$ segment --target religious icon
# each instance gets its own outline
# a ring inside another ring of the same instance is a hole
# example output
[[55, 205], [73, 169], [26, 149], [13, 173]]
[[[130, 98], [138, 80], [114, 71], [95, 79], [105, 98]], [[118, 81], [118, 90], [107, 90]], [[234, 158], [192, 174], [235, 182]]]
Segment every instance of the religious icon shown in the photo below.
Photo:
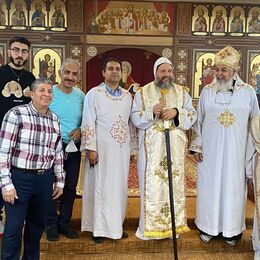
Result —
[[98, 16], [96, 17], [98, 26], [98, 29], [99, 33], [110, 33], [110, 31], [107, 17], [106, 13], [101, 13], [100, 16]]
[[132, 69], [132, 68], [131, 64], [127, 61], [122, 61], [122, 77], [119, 85], [128, 90], [132, 95], [134, 98], [135, 93], [138, 91], [140, 84], [134, 81], [134, 80], [131, 75]]
[[206, 7], [202, 5], [198, 5], [194, 10], [194, 14], [192, 19], [193, 23], [193, 31], [195, 35], [205, 35], [207, 34], [209, 19], [208, 15], [208, 11]]
[[[52, 30], [61, 31], [65, 30], [66, 24], [66, 19], [65, 4], [61, 1], [55, 1], [51, 4], [51, 8], [52, 12], [50, 10], [50, 24], [52, 28]], [[54, 13], [53, 11], [54, 9]]]
[[31, 21], [30, 24], [33, 30], [45, 30], [46, 22], [46, 7], [44, 3], [40, 2], [34, 2], [30, 5], [35, 8], [33, 9], [35, 10], [31, 9], [30, 13], [31, 17]]
[[89, 24], [90, 26], [90, 32], [93, 33], [98, 33], [98, 24], [97, 23], [94, 15], [91, 15]]
[[171, 21], [171, 17], [172, 7], [168, 11], [166, 3], [162, 4], [160, 3], [156, 4], [144, 2], [140, 2], [122, 1], [119, 6], [117, 1], [110, 1], [104, 9], [103, 5], [97, 1], [98, 9], [100, 12], [96, 14], [96, 11], [91, 9], [92, 5], [88, 10], [92, 11], [89, 16], [95, 16], [89, 19], [88, 26], [90, 32], [97, 31], [96, 28], [98, 29], [98, 33], [107, 34], [115, 33], [116, 34], [140, 34], [165, 35], [169, 35], [172, 28]]
[[0, 66], [4, 65], [3, 64], [3, 55], [1, 51], [0, 52]]
[[127, 10], [126, 13], [124, 17], [124, 25], [126, 33], [128, 33], [132, 31], [132, 32], [135, 31], [136, 17], [134, 7], [134, 6], [130, 4], [127, 6]]
[[205, 63], [204, 58], [202, 58], [202, 77], [200, 78], [201, 82], [200, 86], [199, 87], [199, 94], [200, 94], [204, 86], [205, 86], [211, 83], [214, 77], [214, 66], [212, 58], [207, 58]]
[[170, 17], [169, 17], [167, 12], [163, 11], [164, 12], [161, 12], [159, 20], [159, 23], [158, 30], [164, 31], [168, 31], [169, 29]]
[[258, 100], [259, 108], [260, 106], [260, 56], [259, 52], [251, 51], [249, 51], [249, 60], [251, 61], [250, 64], [250, 69], [248, 74], [249, 78], [248, 80], [249, 84], [253, 86], [255, 88]]
[[0, 1], [0, 29], [2, 29], [6, 28], [7, 22], [7, 10], [5, 1]]
[[224, 7], [220, 6], [216, 6], [213, 10], [212, 12], [211, 25], [211, 30], [213, 35], [217, 35], [222, 36], [220, 35], [225, 35], [226, 30], [227, 31], [226, 27], [227, 23], [226, 11]]
[[5, 62], [4, 57], [5, 49], [5, 45], [1, 44], [0, 45], [0, 65], [1, 67], [4, 63]]
[[34, 66], [32, 71], [35, 76], [35, 77], [39, 77], [42, 78], [42, 77], [50, 79], [53, 83], [54, 84], [60, 81], [59, 74], [58, 76], [58, 71], [61, 65], [61, 57], [55, 49], [47, 48], [35, 48], [33, 45], [33, 51], [34, 55], [33, 60], [33, 64]]
[[247, 28], [247, 32], [250, 33], [249, 36], [260, 36], [260, 8], [255, 7], [255, 8], [250, 9], [249, 14]]
[[39, 59], [39, 66], [40, 70], [39, 77], [42, 78], [49, 78], [54, 84], [55, 82], [56, 77], [55, 72], [55, 59], [52, 59], [50, 54], [45, 54], [44, 57], [44, 59]]
[[195, 50], [195, 64], [196, 62], [195, 68], [193, 68], [194, 71], [193, 76], [194, 74], [193, 85], [194, 86], [193, 93], [193, 98], [199, 98], [201, 92], [204, 87], [212, 82], [214, 78], [214, 61], [215, 55], [214, 50], [203, 51], [201, 50]]
[[231, 35], [238, 36], [242, 36], [245, 28], [245, 23], [244, 10], [240, 7], [235, 7], [231, 10], [231, 14], [230, 21], [229, 30], [231, 34]]
[[12, 2], [11, 8], [11, 12], [10, 13], [12, 14], [10, 20], [11, 18], [10, 24], [11, 24], [13, 29], [25, 29], [27, 24], [27, 15], [25, 3], [24, 1], [15, 1], [17, 2]]

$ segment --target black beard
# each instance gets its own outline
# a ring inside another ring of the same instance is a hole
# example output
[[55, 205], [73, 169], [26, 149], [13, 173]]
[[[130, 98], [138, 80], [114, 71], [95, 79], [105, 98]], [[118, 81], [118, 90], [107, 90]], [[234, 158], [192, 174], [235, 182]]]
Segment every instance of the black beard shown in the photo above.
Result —
[[9, 57], [10, 62], [17, 67], [22, 67], [26, 64], [27, 60], [26, 60], [21, 63], [15, 63], [15, 61], [13, 57]]

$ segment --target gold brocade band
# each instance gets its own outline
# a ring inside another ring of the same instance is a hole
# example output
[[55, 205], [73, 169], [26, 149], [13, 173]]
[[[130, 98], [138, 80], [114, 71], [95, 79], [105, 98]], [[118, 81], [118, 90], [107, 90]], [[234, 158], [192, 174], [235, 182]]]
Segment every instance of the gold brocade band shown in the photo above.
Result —
[[[145, 231], [144, 234], [145, 237], [150, 238], [150, 237], [153, 238], [167, 238], [172, 237], [172, 230], [168, 230], [164, 231]], [[176, 230], [176, 234], [180, 234], [190, 231], [189, 227], [186, 225], [182, 225], [184, 226], [177, 227]]]

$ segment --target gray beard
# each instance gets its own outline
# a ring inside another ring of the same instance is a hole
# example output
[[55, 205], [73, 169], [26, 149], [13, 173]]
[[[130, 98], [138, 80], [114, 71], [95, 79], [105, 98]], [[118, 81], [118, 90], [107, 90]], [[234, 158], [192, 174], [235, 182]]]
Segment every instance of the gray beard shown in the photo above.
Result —
[[228, 92], [231, 88], [232, 90], [233, 85], [232, 87], [233, 82], [233, 78], [227, 81], [223, 80], [217, 80], [215, 84], [216, 92], [220, 91], [221, 92]]
[[170, 79], [167, 83], [165, 83], [161, 80], [155, 79], [156, 86], [160, 88], [161, 89], [167, 88], [168, 89], [174, 86], [173, 79], [174, 78]]

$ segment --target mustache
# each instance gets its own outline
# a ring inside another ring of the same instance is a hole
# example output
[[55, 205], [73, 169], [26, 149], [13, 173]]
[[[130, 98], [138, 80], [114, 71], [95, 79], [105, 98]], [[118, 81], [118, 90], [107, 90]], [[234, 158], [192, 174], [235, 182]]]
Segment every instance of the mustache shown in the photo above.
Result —
[[66, 79], [65, 80], [66, 82], [70, 82], [74, 83], [74, 80]]
[[[21, 67], [26, 64], [27, 60], [28, 59], [24, 60], [21, 58], [19, 59], [19, 57], [14, 59], [13, 57], [9, 57], [10, 62], [14, 64], [15, 66], [20, 67]], [[22, 61], [22, 63], [16, 63], [17, 61], [18, 58], [20, 61]]]
[[161, 82], [162, 81], [167, 78], [167, 79], [172, 80], [174, 78], [167, 76], [165, 76], [161, 78]]

